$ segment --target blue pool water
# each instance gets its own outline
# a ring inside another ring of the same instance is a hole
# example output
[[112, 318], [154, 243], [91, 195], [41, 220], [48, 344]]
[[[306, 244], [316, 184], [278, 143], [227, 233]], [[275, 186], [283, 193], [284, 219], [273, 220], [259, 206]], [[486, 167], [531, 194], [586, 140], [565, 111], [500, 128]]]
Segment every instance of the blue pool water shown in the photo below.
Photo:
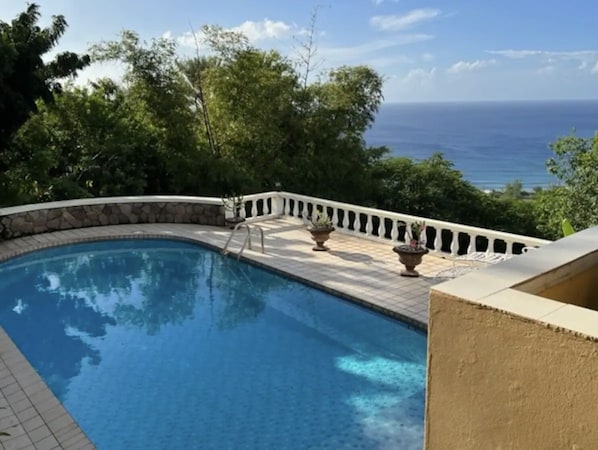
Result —
[[345, 449], [406, 449], [422, 447], [426, 345], [425, 336], [394, 320], [270, 272], [235, 260], [191, 243], [163, 240], [116, 240], [59, 247], [28, 254], [0, 264], [0, 323], [99, 449]]

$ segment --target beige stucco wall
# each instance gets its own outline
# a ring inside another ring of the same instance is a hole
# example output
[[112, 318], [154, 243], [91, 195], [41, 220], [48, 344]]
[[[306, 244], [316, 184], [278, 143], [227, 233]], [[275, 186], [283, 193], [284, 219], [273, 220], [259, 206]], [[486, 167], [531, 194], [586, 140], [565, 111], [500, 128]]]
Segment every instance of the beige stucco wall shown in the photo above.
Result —
[[540, 291], [537, 295], [555, 300], [588, 308], [598, 311], [598, 266], [595, 266], [544, 290]]
[[429, 449], [598, 449], [598, 311], [596, 305], [598, 270], [598, 227], [594, 227], [522, 255], [435, 286], [431, 289], [429, 323], [425, 447]]
[[428, 374], [426, 416], [425, 448], [431, 450], [442, 449], [598, 449], [598, 343], [586, 336], [484, 306], [477, 302], [470, 302], [433, 290], [430, 299], [430, 318], [428, 348]]

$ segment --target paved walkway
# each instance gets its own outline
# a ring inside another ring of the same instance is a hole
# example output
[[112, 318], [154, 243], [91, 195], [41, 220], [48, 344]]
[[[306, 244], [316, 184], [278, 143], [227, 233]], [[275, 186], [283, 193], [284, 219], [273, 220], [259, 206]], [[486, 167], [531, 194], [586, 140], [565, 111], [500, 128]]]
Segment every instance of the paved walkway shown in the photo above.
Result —
[[[253, 250], [245, 250], [243, 257], [255, 263], [289, 275], [321, 288], [403, 319], [420, 328], [425, 328], [427, 321], [427, 304], [429, 287], [443, 280], [434, 276], [452, 266], [452, 262], [428, 254], [417, 270], [423, 275], [418, 278], [399, 277], [401, 267], [390, 244], [368, 240], [336, 232], [331, 235], [328, 252], [315, 252], [311, 250], [313, 243], [303, 224], [295, 219], [279, 219], [256, 223], [263, 229], [265, 253], [261, 254], [258, 229], [253, 227]], [[94, 447], [22, 355], [4, 331], [0, 329], [0, 431], [7, 431], [11, 436], [0, 437], [0, 447], [8, 449], [90, 449]], [[232, 231], [223, 228], [180, 224], [138, 224], [88, 228], [36, 235], [0, 243], [0, 261], [30, 251], [68, 243], [123, 237], [173, 237], [200, 242], [219, 249], [223, 248]], [[232, 256], [240, 250], [246, 233], [244, 229], [239, 229], [229, 247]]]

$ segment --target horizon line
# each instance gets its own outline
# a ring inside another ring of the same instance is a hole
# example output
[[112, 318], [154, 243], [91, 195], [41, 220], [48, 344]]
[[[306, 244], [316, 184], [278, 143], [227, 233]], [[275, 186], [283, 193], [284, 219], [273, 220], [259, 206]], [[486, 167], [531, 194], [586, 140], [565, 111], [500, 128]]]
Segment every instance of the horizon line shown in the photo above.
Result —
[[598, 98], [583, 99], [575, 98], [571, 98], [569, 99], [506, 99], [466, 100], [426, 100], [404, 101], [384, 101], [380, 104], [437, 104], [442, 103], [446, 104], [451, 103], [545, 103], [568, 102], [598, 102]]

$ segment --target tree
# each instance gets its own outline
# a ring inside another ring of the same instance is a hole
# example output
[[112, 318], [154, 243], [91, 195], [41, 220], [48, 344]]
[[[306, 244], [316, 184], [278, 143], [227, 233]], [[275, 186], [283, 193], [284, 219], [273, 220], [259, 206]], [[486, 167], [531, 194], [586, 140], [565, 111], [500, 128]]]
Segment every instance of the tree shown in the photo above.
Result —
[[515, 180], [514, 182], [506, 184], [502, 193], [502, 197], [510, 199], [519, 199], [524, 196], [523, 185], [520, 180]]
[[442, 220], [528, 235], [537, 235], [536, 222], [529, 202], [520, 199], [508, 198], [499, 198], [486, 194], [462, 178], [462, 173], [453, 168], [453, 164], [440, 154], [435, 154], [429, 158], [419, 162], [415, 162], [409, 158], [391, 158], [383, 160], [375, 166], [374, 179], [378, 179], [376, 200], [376, 206], [394, 211]]
[[471, 224], [483, 222], [485, 218], [478, 213], [472, 214], [472, 207], [480, 203], [484, 198], [484, 194], [462, 178], [462, 173], [453, 168], [453, 164], [438, 153], [427, 159], [417, 162], [405, 157], [385, 159], [379, 163], [376, 171], [379, 181], [379, 190], [376, 200], [378, 207], [410, 214], [450, 221], [462, 221], [466, 216]]
[[126, 66], [124, 91], [130, 107], [135, 109], [140, 117], [143, 116], [147, 126], [152, 128], [155, 140], [146, 150], [148, 156], [147, 175], [148, 183], [145, 193], [189, 193], [188, 188], [198, 174], [193, 171], [202, 159], [198, 139], [198, 132], [196, 115], [193, 109], [194, 91], [179, 69], [176, 53], [176, 44], [173, 40], [162, 38], [152, 40], [150, 44], [143, 42], [135, 32], [126, 30], [121, 33], [120, 40], [98, 43], [91, 48], [94, 61], [118, 60]]
[[561, 138], [551, 145], [554, 155], [547, 163], [548, 170], [560, 180], [561, 184], [536, 194], [535, 203], [536, 212], [539, 218], [541, 231], [546, 235], [555, 238], [561, 237], [561, 221], [567, 217], [576, 229], [583, 229], [598, 224], [598, 133], [592, 138], [581, 138], [573, 135]]
[[344, 66], [331, 71], [326, 78], [310, 85], [298, 94], [297, 119], [296, 129], [290, 134], [289, 144], [296, 156], [289, 179], [296, 183], [301, 183], [293, 189], [304, 193], [347, 201], [362, 202], [371, 198], [371, 189], [370, 168], [387, 150], [383, 148], [370, 149], [366, 146], [363, 136], [364, 132], [372, 125], [382, 99], [382, 79], [374, 70], [366, 66], [348, 67]]
[[297, 77], [288, 61], [273, 51], [266, 52], [250, 48], [238, 51], [231, 59], [223, 59], [220, 65], [210, 67], [206, 73], [206, 94], [210, 99], [210, 108], [213, 127], [221, 157], [225, 159], [245, 188], [254, 189], [270, 188], [279, 176], [283, 176], [287, 169], [285, 156], [287, 139], [287, 132], [294, 115], [294, 97], [297, 87]]
[[60, 80], [75, 75], [77, 71], [90, 63], [87, 55], [80, 56], [71, 52], [59, 53], [51, 62], [44, 62], [43, 56], [55, 47], [66, 29], [67, 23], [63, 16], [54, 16], [50, 27], [42, 29], [37, 25], [40, 16], [38, 4], [29, 4], [27, 9], [10, 23], [0, 21], [0, 157], [0, 169], [5, 170], [7, 166], [5, 151], [13, 134], [28, 118], [31, 113], [37, 111], [36, 101], [40, 99], [47, 103], [53, 101], [53, 94], [61, 90]]
[[90, 88], [72, 88], [56, 96], [54, 104], [40, 106], [39, 112], [23, 125], [16, 135], [15, 146], [20, 153], [27, 156], [25, 161], [13, 165], [8, 172], [12, 179], [20, 180], [23, 191], [12, 195], [22, 201], [44, 201], [83, 197], [143, 194], [150, 182], [148, 166], [151, 162], [151, 149], [157, 138], [153, 128], [144, 115], [129, 102], [125, 92], [109, 80], [100, 80]]

